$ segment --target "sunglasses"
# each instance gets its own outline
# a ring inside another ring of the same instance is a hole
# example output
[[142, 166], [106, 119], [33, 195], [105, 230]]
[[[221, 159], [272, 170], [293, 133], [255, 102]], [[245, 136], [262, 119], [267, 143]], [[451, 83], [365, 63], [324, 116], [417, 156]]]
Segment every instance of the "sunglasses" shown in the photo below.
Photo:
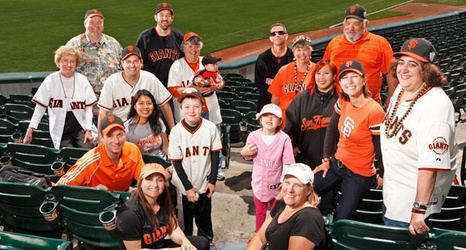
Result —
[[275, 36], [287, 34], [286, 33], [285, 31], [274, 31], [276, 32], [272, 32], [271, 31], [270, 36]]

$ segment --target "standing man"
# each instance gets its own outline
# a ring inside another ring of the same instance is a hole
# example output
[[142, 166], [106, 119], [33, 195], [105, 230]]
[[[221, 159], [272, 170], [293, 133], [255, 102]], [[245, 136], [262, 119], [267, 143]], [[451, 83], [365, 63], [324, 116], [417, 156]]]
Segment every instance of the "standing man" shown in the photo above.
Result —
[[[138, 90], [145, 89], [152, 93], [166, 120], [170, 129], [174, 127], [174, 121], [172, 111], [168, 101], [173, 97], [170, 93], [154, 75], [141, 69], [143, 61], [140, 50], [136, 47], [132, 46], [128, 46], [123, 49], [121, 63], [124, 70], [110, 76], [105, 83], [100, 97], [98, 103], [100, 109], [98, 123], [98, 128], [101, 128], [101, 120], [109, 114], [115, 115], [125, 121], [131, 108], [131, 99]], [[101, 139], [100, 135], [99, 133], [99, 139]]]
[[268, 49], [259, 55], [256, 61], [255, 68], [255, 82], [260, 95], [258, 100], [257, 113], [261, 110], [264, 105], [271, 103], [271, 99], [272, 95], [268, 92], [268, 88], [279, 69], [284, 65], [292, 62], [294, 57], [292, 51], [287, 47], [286, 42], [288, 38], [286, 27], [280, 23], [273, 23], [270, 28], [270, 36], [269, 38], [272, 43], [272, 47]]
[[328, 45], [323, 58], [331, 61], [337, 65], [341, 65], [347, 61], [356, 59], [362, 64], [365, 70], [368, 84], [373, 99], [380, 103], [382, 102], [380, 93], [383, 81], [382, 75], [385, 74], [388, 86], [388, 97], [383, 105], [387, 104], [397, 85], [397, 81], [392, 75], [388, 74], [390, 61], [394, 60], [392, 48], [387, 40], [381, 36], [372, 33], [367, 30], [368, 21], [366, 18], [366, 11], [364, 7], [356, 4], [347, 8], [343, 25], [343, 34], [336, 37], [331, 40]]
[[106, 80], [110, 75], [119, 71], [120, 69], [120, 61], [122, 48], [119, 42], [114, 38], [103, 33], [104, 27], [104, 17], [101, 11], [94, 9], [90, 9], [85, 13], [84, 20], [85, 33], [76, 36], [69, 40], [66, 45], [70, 45], [78, 49], [82, 54], [83, 58], [81, 64], [77, 67], [76, 71], [86, 76], [98, 98]]
[[155, 75], [162, 83], [167, 88], [168, 77], [168, 73], [173, 62], [182, 57], [181, 43], [183, 42], [183, 34], [178, 30], [171, 28], [172, 23], [174, 19], [174, 12], [171, 4], [165, 2], [157, 4], [154, 18], [157, 23], [155, 27], [152, 27], [142, 32], [139, 36], [136, 45], [141, 51], [144, 65], [144, 70], [148, 71]]

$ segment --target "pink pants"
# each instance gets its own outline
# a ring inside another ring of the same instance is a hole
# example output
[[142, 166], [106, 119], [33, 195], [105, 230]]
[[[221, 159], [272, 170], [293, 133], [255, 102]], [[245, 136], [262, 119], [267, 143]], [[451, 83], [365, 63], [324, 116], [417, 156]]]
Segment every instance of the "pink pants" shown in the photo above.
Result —
[[276, 199], [274, 198], [268, 202], [262, 202], [254, 196], [254, 203], [256, 207], [256, 231], [257, 233], [265, 220], [268, 207], [269, 203], [270, 205], [270, 209], [271, 211], [276, 202]]

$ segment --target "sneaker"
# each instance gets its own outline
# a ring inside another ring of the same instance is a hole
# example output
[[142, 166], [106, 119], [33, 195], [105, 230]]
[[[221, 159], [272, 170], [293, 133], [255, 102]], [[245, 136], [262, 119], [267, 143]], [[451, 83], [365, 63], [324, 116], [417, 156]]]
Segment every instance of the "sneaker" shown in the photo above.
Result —
[[225, 180], [225, 176], [223, 172], [219, 172], [217, 175], [217, 180], [220, 181], [221, 181]]
[[210, 249], [208, 250], [217, 250], [217, 249], [214, 243], [210, 243]]

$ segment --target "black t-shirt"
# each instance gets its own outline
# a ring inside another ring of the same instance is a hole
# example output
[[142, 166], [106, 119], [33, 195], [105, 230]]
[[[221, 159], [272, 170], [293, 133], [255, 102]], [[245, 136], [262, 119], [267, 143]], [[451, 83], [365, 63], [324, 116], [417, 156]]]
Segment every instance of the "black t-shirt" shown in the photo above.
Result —
[[269, 245], [269, 250], [281, 250], [288, 249], [290, 236], [301, 236], [306, 238], [316, 245], [315, 249], [322, 249], [325, 244], [325, 232], [323, 216], [317, 208], [309, 207], [303, 208], [295, 213], [286, 221], [282, 223], [278, 223], [278, 217], [285, 208], [286, 204], [282, 200], [278, 200], [270, 214], [273, 218], [266, 230], [265, 236]]

